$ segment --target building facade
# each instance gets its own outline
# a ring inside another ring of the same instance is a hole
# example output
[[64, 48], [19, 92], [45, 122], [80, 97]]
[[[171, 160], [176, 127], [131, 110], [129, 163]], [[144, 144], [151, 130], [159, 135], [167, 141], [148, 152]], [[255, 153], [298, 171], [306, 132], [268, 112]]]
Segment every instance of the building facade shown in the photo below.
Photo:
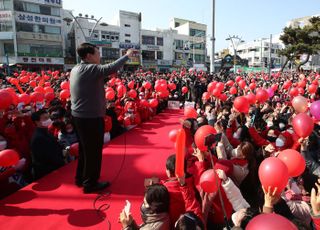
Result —
[[[99, 22], [83, 16], [71, 16], [70, 11], [64, 10], [67, 19], [69, 17], [69, 25], [65, 24], [68, 35], [66, 41], [67, 46], [72, 45], [74, 51], [76, 46], [85, 41], [96, 44], [100, 49], [102, 63], [109, 63], [124, 55], [127, 49], [134, 48], [134, 56], [125, 64], [125, 69], [132, 70], [140, 67], [157, 71], [165, 72], [182, 67], [192, 67], [195, 65], [201, 65], [205, 66], [206, 48], [206, 25], [180, 19], [173, 19], [169, 29], [146, 30], [141, 28], [142, 15], [139, 13], [124, 11], [119, 11], [119, 16], [113, 25]], [[71, 68], [71, 65], [66, 68]], [[68, 52], [71, 54], [75, 52]]]
[[[269, 64], [269, 56], [271, 51], [272, 68], [280, 68], [283, 62], [282, 58], [278, 54], [279, 50], [283, 48], [283, 44], [279, 40], [279, 35], [273, 35], [271, 43], [271, 50], [270, 47], [270, 38], [260, 38], [253, 41], [245, 42], [240, 42], [236, 47], [236, 51], [237, 55], [244, 59], [248, 60], [249, 67], [256, 67], [267, 68]], [[231, 55], [234, 55], [234, 48], [230, 43], [229, 49]]]
[[56, 69], [62, 69], [64, 65], [64, 44], [62, 25], [62, 0], [0, 0], [0, 59], [2, 64], [17, 65], [30, 70], [36, 70], [53, 68]]

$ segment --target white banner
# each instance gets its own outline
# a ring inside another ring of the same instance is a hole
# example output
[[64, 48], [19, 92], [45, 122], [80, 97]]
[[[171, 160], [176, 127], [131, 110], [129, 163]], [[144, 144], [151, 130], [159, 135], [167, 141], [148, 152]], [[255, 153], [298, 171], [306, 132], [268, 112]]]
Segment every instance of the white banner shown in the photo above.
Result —
[[57, 17], [43, 15], [33, 14], [31, 13], [19, 12], [17, 10], [16, 15], [16, 21], [26, 23], [33, 23], [45, 25], [57, 26], [61, 26], [62, 22], [61, 18]]
[[17, 59], [17, 63], [26, 64], [52, 64], [63, 65], [64, 63], [64, 58], [59, 58], [41, 57], [18, 57]]
[[62, 0], [24, 0], [24, 2], [36, 3], [37, 4], [50, 5], [60, 7], [62, 7]]
[[191, 108], [189, 107], [194, 108], [195, 106], [195, 102], [193, 102], [185, 101], [184, 108]]
[[180, 109], [180, 102], [178, 101], [168, 101], [168, 109], [176, 109], [174, 110]]
[[0, 11], [0, 22], [3, 22], [12, 21], [12, 11]]

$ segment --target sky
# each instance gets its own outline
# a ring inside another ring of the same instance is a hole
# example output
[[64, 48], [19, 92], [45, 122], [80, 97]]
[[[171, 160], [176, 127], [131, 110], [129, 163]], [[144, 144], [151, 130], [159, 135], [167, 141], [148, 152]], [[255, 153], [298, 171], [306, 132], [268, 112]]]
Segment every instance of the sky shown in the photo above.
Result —
[[[260, 0], [216, 0], [215, 32], [216, 44], [216, 52], [228, 47], [229, 43], [225, 39], [230, 35], [235, 35], [240, 37], [246, 41], [251, 41], [258, 38], [267, 37], [271, 34], [276, 34], [280, 33], [288, 21], [292, 19], [311, 15], [320, 14], [320, 0], [270, 0], [266, 1]], [[66, 9], [74, 10], [74, 14], [82, 13], [84, 14], [93, 15], [97, 18], [103, 17], [103, 21], [110, 24], [112, 20], [118, 14], [119, 10], [123, 10], [142, 13], [142, 29], [154, 29], [158, 28], [165, 29], [169, 29], [169, 20], [175, 17], [186, 19], [202, 23], [207, 24], [207, 34], [212, 36], [212, 0], [115, 0], [63, 0], [63, 7]]]

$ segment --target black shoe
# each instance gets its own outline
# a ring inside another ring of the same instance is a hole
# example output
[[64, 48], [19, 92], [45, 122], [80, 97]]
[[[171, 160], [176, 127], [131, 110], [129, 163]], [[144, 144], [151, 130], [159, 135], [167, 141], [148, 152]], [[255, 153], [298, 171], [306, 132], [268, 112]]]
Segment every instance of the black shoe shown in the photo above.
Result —
[[83, 181], [75, 181], [76, 186], [81, 187], [83, 187]]
[[95, 185], [91, 186], [84, 186], [83, 191], [85, 194], [90, 193], [96, 192], [97, 191], [102, 190], [110, 186], [111, 185], [110, 182], [97, 182]]

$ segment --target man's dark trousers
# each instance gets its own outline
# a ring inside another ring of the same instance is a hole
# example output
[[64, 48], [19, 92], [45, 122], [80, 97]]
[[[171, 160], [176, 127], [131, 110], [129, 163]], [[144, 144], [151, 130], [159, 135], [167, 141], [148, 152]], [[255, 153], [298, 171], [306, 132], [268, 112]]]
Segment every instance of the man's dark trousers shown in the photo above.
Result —
[[79, 141], [79, 156], [76, 174], [76, 183], [82, 183], [84, 187], [89, 187], [93, 186], [97, 183], [100, 176], [101, 165], [102, 157], [102, 152], [104, 137], [104, 118], [78, 118], [74, 117], [74, 122], [76, 130], [78, 135]]

